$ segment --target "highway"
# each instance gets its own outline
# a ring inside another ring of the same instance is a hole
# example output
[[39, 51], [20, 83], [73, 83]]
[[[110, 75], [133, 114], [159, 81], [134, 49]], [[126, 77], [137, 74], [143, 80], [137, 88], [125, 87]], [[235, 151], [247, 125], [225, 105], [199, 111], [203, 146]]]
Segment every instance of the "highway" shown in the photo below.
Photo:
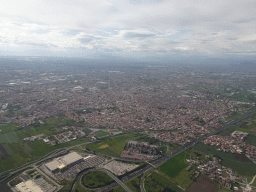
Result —
[[[256, 112], [256, 109], [251, 112], [250, 112], [239, 118], [228, 123], [224, 126], [219, 129], [204, 136], [198, 139], [186, 144], [180, 148], [170, 154], [168, 154], [150, 162], [152, 165], [147, 164], [141, 169], [131, 173], [121, 179], [122, 182], [125, 182], [143, 173], [145, 173], [154, 167], [156, 167], [175, 156], [187, 149], [204, 140], [208, 137], [216, 134], [226, 129], [231, 125], [235, 125], [236, 124], [242, 120], [248, 117]], [[68, 153], [68, 150], [76, 146], [82, 145], [83, 144], [79, 144], [74, 146], [59, 149], [53, 152], [49, 155], [49, 154], [43, 158], [34, 162], [29, 163], [25, 165], [20, 168], [7, 171], [0, 174], [0, 182], [4, 181], [16, 173], [31, 167], [32, 168], [36, 166], [36, 164], [40, 163], [49, 159], [52, 158]], [[117, 185], [113, 185], [109, 186], [107, 186], [103, 187], [108, 190], [102, 190], [104, 191], [108, 191], [114, 188]], [[123, 159], [122, 160], [130, 161], [134, 161], [135, 160]], [[86, 143], [82, 143], [85, 144], [89, 144], [93, 142], [88, 142]]]
[[132, 192], [125, 184], [110, 172], [105, 169], [100, 169], [98, 168], [95, 170], [105, 172], [107, 174], [119, 184], [122, 188], [128, 192]]
[[[239, 118], [228, 123], [219, 129], [204, 136], [190, 143], [188, 143], [183, 146], [170, 154], [169, 154], [158, 159], [150, 162], [153, 165], [148, 164], [146, 165], [142, 168], [133, 172], [132, 172], [120, 180], [123, 182], [125, 182], [140, 175], [141, 174], [145, 174], [145, 173], [153, 168], [158, 166], [182, 152], [192, 147], [196, 144], [204, 140], [210, 136], [214, 135], [228, 128], [229, 126], [234, 125], [252, 115], [256, 112], [256, 109]], [[117, 186], [111, 185], [113, 186], [105, 186], [104, 188], [108, 190], [102, 190], [102, 191], [106, 192], [111, 190]]]

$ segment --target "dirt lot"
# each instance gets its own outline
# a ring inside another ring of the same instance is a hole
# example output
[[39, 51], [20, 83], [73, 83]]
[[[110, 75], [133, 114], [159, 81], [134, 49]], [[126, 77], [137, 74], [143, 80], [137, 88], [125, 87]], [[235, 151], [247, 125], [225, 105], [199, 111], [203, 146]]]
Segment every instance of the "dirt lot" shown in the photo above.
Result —
[[197, 179], [196, 182], [193, 183], [188, 189], [189, 192], [217, 192], [218, 190], [218, 184], [216, 183], [206, 176], [201, 174]]
[[0, 158], [5, 158], [9, 156], [8, 152], [6, 151], [2, 144], [0, 144]]

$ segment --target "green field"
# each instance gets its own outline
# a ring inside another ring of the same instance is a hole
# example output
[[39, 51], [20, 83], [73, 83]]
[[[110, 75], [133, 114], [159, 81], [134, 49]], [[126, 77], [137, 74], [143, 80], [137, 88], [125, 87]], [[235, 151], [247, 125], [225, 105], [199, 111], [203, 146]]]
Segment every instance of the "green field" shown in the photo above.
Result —
[[245, 140], [245, 142], [251, 145], [256, 146], [256, 135], [250, 134], [249, 134]]
[[13, 132], [8, 132], [4, 134], [0, 134], [0, 143], [17, 143], [18, 141], [18, 139], [15, 133]]
[[146, 192], [161, 192], [165, 191], [172, 192], [176, 192], [183, 191], [179, 188], [167, 178], [159, 174], [154, 172], [150, 176], [145, 179], [144, 184], [144, 185]]
[[36, 159], [30, 155], [29, 151], [26, 150], [25, 147], [21, 146], [23, 145], [19, 143], [11, 143], [13, 144], [8, 144], [8, 154], [10, 150], [12, 151], [12, 155], [9, 156], [4, 159], [0, 159], [0, 172], [10, 169], [16, 168], [19, 167], [24, 164], [30, 161]]
[[37, 157], [41, 157], [44, 156], [49, 153], [57, 149], [64, 148], [62, 147], [67, 147], [83, 143], [90, 141], [88, 138], [83, 138], [79, 139], [71, 141], [64, 143], [62, 143], [56, 146], [54, 146], [47, 144], [42, 140], [35, 141], [33, 142], [29, 142], [28, 145], [32, 150], [32, 155]]
[[41, 134], [48, 135], [53, 135], [63, 131], [62, 127], [69, 126], [84, 126], [89, 123], [85, 121], [77, 122], [75, 122], [75, 121], [69, 118], [57, 118], [52, 117], [42, 120], [44, 123], [45, 124], [40, 124], [39, 121], [37, 121], [22, 130], [18, 130], [17, 133], [19, 139], [23, 139], [23, 138]]
[[[80, 186], [79, 182], [76, 183], [78, 184], [76, 184], [74, 192], [91, 192], [91, 190], [84, 189], [84, 188]], [[67, 192], [69, 192], [68, 190]]]
[[99, 132], [94, 135], [98, 138], [99, 138], [105, 137], [111, 134], [108, 132], [101, 131]]
[[86, 128], [84, 130], [83, 128], [83, 132], [87, 135], [92, 132], [90, 129]]
[[30, 162], [30, 161], [38, 159], [40, 157], [44, 156], [53, 151], [60, 148], [67, 147], [75, 145], [84, 143], [90, 141], [88, 138], [83, 138], [64, 143], [60, 144], [61, 145], [54, 146], [46, 144], [42, 139], [37, 141], [25, 143], [22, 138], [28, 137], [39, 134], [52, 135], [58, 133], [59, 131], [63, 131], [62, 127], [67, 126], [85, 126], [88, 122], [83, 121], [79, 122], [75, 122], [75, 121], [69, 118], [56, 118], [52, 117], [42, 120], [45, 124], [41, 124], [37, 121], [34, 123], [23, 129], [19, 130], [19, 126], [13, 125], [15, 124], [10, 124], [0, 125], [0, 129], [2, 132], [0, 135], [0, 144], [3, 144], [4, 148], [8, 152], [9, 156], [4, 159], [0, 159], [0, 172], [19, 167], [26, 163]]
[[184, 188], [188, 188], [193, 182], [190, 177], [190, 172], [184, 169], [189, 166], [189, 164], [186, 160], [187, 157], [188, 159], [188, 152], [190, 156], [190, 154], [189, 151], [183, 151], [183, 152], [177, 155], [171, 159], [167, 161], [159, 167], [159, 170], [169, 177]]
[[38, 159], [40, 157], [44, 156], [53, 151], [60, 148], [67, 147], [75, 145], [84, 143], [90, 141], [88, 138], [83, 138], [64, 143], [60, 144], [61, 145], [54, 146], [46, 144], [43, 140], [40, 140], [32, 142], [23, 142], [23, 138], [26, 137], [33, 135], [33, 131], [34, 127], [33, 129], [30, 128], [9, 132], [3, 133], [5, 134], [0, 134], [0, 143], [3, 143], [4, 149], [8, 152], [9, 156], [4, 159], [0, 159], [0, 172], [19, 167], [26, 163], [30, 162], [30, 161]]
[[176, 177], [179, 173], [181, 171], [188, 166], [189, 166], [189, 163], [186, 161], [187, 151], [183, 151], [183, 152], [179, 154], [162, 164], [159, 168], [160, 171], [164, 173], [168, 176], [172, 178]]
[[185, 169], [184, 169], [180, 172], [179, 173], [176, 177], [173, 178], [173, 179], [176, 183], [180, 185], [184, 188], [188, 188], [193, 182], [190, 176], [190, 172]]
[[[129, 134], [127, 135], [121, 136], [102, 141], [98, 143], [93, 143], [87, 146], [86, 148], [91, 151], [95, 151], [104, 154], [119, 157], [121, 154], [127, 141], [128, 140], [132, 140], [137, 138], [140, 137], [135, 135], [137, 134]], [[104, 148], [107, 146], [108, 144], [108, 147]], [[103, 146], [105, 147], [103, 148], [101, 148]]]
[[16, 125], [12, 124], [0, 124], [0, 128], [1, 132], [0, 133], [5, 133], [13, 131], [19, 129], [20, 127]]
[[[128, 188], [134, 192], [138, 192], [142, 191], [140, 189], [140, 177], [142, 176], [138, 176], [126, 182], [125, 183]], [[117, 187], [110, 191], [111, 192], [125, 192], [125, 190], [120, 186]]]
[[208, 154], [212, 154], [222, 159], [222, 165], [230, 168], [237, 172], [238, 174], [246, 177], [249, 179], [251, 179], [256, 173], [256, 164], [252, 163], [250, 164], [246, 162], [242, 162], [238, 160], [235, 156], [235, 154], [222, 152], [223, 151], [218, 151], [216, 146], [214, 146], [206, 145], [202, 143], [199, 143], [193, 147], [193, 149], [204, 152], [204, 153]]
[[82, 183], [85, 187], [90, 188], [98, 188], [109, 184], [113, 182], [114, 180], [105, 173], [100, 171], [93, 171], [89, 173], [84, 175], [82, 178]]

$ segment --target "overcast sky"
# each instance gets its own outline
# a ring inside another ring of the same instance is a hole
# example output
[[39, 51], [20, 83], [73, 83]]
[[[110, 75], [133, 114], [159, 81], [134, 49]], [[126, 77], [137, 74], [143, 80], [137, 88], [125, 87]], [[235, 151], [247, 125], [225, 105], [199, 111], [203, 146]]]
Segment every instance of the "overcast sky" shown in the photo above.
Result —
[[173, 0], [169, 1], [161, 0], [24, 0], [20, 1], [16, 0], [8, 0], [0, 2], [0, 55], [15, 55], [68, 56], [97, 57], [98, 55], [111, 56], [120, 56], [140, 58], [149, 56], [153, 57], [201, 55], [206, 56], [239, 55], [255, 55], [256, 35], [255, 21], [256, 17], [256, 1], [250, 0]]

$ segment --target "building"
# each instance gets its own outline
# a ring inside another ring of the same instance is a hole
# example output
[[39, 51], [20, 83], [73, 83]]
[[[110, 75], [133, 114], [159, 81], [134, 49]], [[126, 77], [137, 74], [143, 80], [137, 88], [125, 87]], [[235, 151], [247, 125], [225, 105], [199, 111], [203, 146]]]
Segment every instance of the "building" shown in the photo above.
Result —
[[83, 161], [83, 157], [77, 153], [75, 151], [64, 156], [57, 158], [50, 162], [45, 164], [45, 165], [50, 172], [54, 173], [58, 172], [66, 168], [71, 167], [71, 166], [80, 162]]
[[15, 189], [19, 192], [43, 192], [43, 190], [36, 184], [31, 180], [29, 180], [25, 182], [21, 182], [20, 184], [16, 185]]

